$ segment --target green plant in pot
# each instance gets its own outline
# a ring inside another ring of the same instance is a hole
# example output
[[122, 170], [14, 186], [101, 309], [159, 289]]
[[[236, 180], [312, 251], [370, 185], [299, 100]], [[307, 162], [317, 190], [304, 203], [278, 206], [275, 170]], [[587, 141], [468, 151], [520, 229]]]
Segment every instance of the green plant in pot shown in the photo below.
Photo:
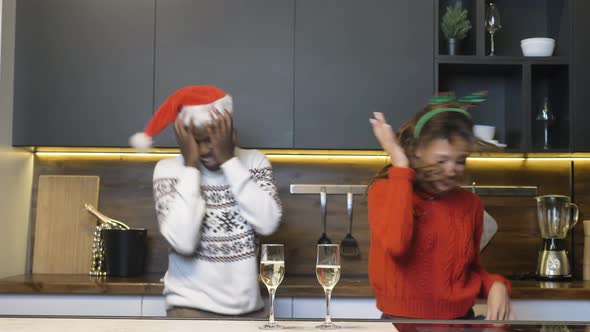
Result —
[[441, 20], [441, 30], [448, 41], [448, 47], [449, 55], [455, 55], [458, 53], [459, 41], [465, 38], [472, 26], [468, 18], [468, 14], [467, 10], [462, 8], [462, 4], [458, 2], [453, 6], [447, 6], [446, 11]]

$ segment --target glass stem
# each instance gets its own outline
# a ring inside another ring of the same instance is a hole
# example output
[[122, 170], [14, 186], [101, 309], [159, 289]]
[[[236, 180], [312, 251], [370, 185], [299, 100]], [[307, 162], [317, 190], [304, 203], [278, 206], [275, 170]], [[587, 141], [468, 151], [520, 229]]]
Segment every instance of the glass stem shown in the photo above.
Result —
[[494, 52], [494, 34], [492, 31], [491, 36], [491, 51], [490, 55], [493, 55], [491, 56], [495, 55]]
[[332, 290], [330, 289], [326, 289], [325, 292], [326, 311], [325, 324], [331, 324], [330, 310], [330, 306], [331, 294]]
[[275, 324], [274, 311], [274, 303], [276, 288], [273, 287], [269, 287], [268, 290], [269, 290], [270, 306], [269, 324], [273, 325]]
[[547, 150], [549, 149], [549, 134], [548, 123], [546, 120], [544, 123], [544, 149]]

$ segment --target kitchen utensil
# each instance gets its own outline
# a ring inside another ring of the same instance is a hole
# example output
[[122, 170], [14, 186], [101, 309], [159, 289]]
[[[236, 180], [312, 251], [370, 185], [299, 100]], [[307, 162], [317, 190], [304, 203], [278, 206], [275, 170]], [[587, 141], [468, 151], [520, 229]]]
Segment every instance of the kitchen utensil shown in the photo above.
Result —
[[530, 38], [521, 40], [521, 48], [524, 56], [552, 56], [555, 46], [555, 40], [551, 38]]
[[353, 193], [348, 191], [347, 196], [347, 212], [349, 227], [349, 231], [341, 242], [340, 248], [342, 256], [351, 257], [360, 257], [360, 249], [357, 241], [352, 235], [353, 211]]
[[578, 206], [570, 201], [570, 197], [561, 195], [545, 195], [536, 197], [538, 221], [542, 237], [544, 241], [544, 248], [539, 252], [537, 264], [537, 274], [540, 279], [549, 280], [559, 280], [571, 278], [571, 269], [567, 251], [565, 249], [565, 239], [569, 230], [573, 228], [578, 221], [579, 213]]
[[[573, 228], [578, 221], [579, 213], [578, 206], [570, 201], [570, 197], [561, 195], [545, 195], [536, 197], [537, 203], [537, 213], [539, 225], [543, 239], [550, 239], [554, 238], [559, 239], [565, 239], [569, 230]], [[572, 223], [569, 222], [573, 219]]]
[[84, 211], [83, 206], [87, 202], [96, 206], [98, 202], [99, 176], [65, 176], [43, 175], [39, 176], [33, 249], [33, 256], [32, 273], [38, 273], [83, 274], [87, 273], [92, 260], [93, 233], [97, 222], [94, 217]]
[[332, 244], [331, 240], [327, 237], [327, 196], [325, 187], [321, 187], [320, 198], [320, 203], [322, 219], [323, 227], [323, 231], [322, 235], [318, 241], [318, 244]]

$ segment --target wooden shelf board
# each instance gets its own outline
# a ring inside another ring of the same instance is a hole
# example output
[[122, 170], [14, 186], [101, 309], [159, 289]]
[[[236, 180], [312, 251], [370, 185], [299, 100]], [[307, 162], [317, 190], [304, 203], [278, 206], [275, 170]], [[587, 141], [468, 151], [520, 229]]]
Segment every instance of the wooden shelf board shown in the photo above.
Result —
[[564, 56], [542, 57], [507, 56], [492, 56], [494, 57], [486, 56], [464, 55], [451, 56], [447, 55], [439, 55], [435, 57], [435, 61], [440, 64], [480, 64], [484, 65], [507, 64], [524, 65], [522, 64], [541, 65], [569, 65], [569, 58]]

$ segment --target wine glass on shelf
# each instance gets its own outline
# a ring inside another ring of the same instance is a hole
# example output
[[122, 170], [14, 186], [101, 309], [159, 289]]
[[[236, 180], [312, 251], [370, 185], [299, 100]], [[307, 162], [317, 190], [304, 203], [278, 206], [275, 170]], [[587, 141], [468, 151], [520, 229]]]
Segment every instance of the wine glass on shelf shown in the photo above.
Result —
[[491, 43], [490, 52], [489, 56], [495, 56], [494, 34], [503, 27], [501, 25], [500, 13], [495, 3], [494, 2], [490, 2], [486, 10], [485, 29], [490, 33]]
[[340, 249], [338, 244], [318, 244], [317, 249], [316, 274], [318, 281], [324, 289], [326, 305], [325, 319], [324, 323], [318, 326], [319, 329], [336, 329], [341, 327], [336, 325], [331, 321], [330, 314], [330, 300], [333, 287], [337, 284], [340, 278], [341, 271], [340, 256]]
[[281, 283], [284, 277], [285, 272], [284, 253], [284, 246], [281, 244], [263, 244], [261, 250], [260, 269], [259, 273], [262, 281], [266, 286], [268, 290], [270, 299], [270, 314], [268, 323], [260, 327], [260, 329], [268, 330], [281, 329], [285, 327], [276, 323], [274, 317], [274, 302], [276, 289]]

